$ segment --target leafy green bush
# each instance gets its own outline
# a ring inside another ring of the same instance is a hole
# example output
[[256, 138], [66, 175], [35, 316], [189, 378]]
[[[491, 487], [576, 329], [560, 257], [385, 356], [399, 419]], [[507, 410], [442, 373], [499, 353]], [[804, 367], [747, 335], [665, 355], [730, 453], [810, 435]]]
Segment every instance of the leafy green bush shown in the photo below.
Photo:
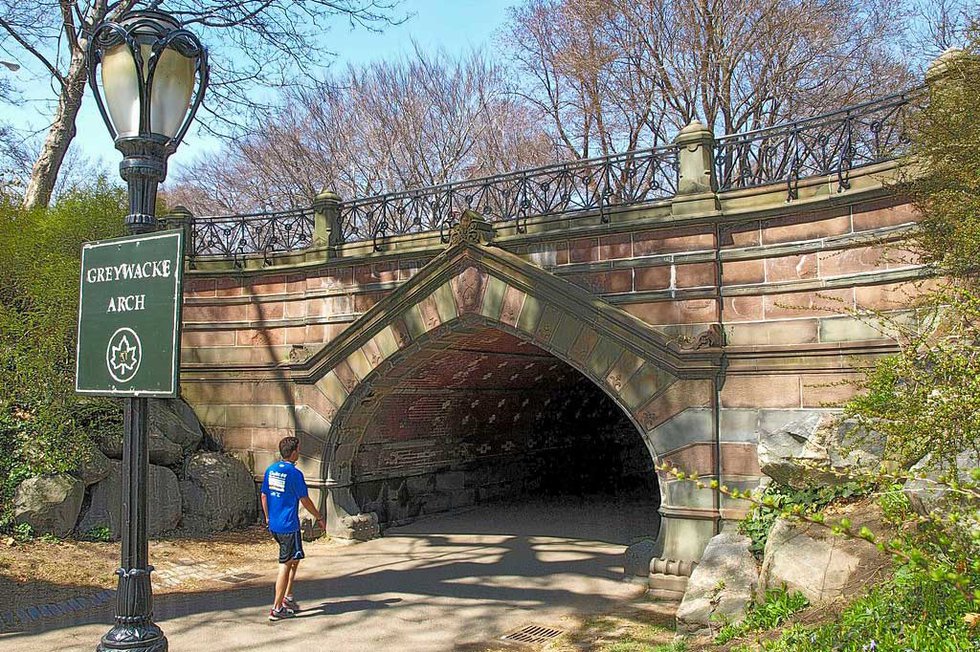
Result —
[[904, 485], [895, 483], [883, 487], [876, 496], [878, 504], [882, 508], [882, 513], [886, 521], [894, 525], [900, 525], [909, 521], [913, 514], [913, 511], [909, 500], [904, 491]]
[[817, 513], [832, 502], [841, 498], [849, 498], [867, 493], [871, 489], [856, 482], [849, 482], [834, 486], [823, 486], [798, 489], [772, 482], [759, 497], [759, 504], [754, 504], [746, 516], [739, 524], [739, 532], [749, 537], [751, 541], [750, 550], [761, 559], [770, 530], [776, 521], [784, 512], [807, 514]]
[[980, 295], [965, 287], [953, 286], [929, 297], [933, 316], [918, 326], [904, 329], [904, 342], [900, 353], [882, 359], [867, 372], [864, 384], [866, 392], [850, 401], [844, 408], [846, 416], [853, 419], [867, 432], [875, 431], [884, 437], [886, 457], [906, 467], [929, 453], [932, 467], [949, 472], [956, 472], [956, 457], [962, 451], [972, 451], [980, 457]]
[[19, 523], [12, 526], [11, 530], [16, 541], [25, 542], [31, 540], [34, 534], [33, 528], [27, 523]]
[[126, 192], [100, 179], [90, 188], [68, 193], [49, 209], [26, 212], [11, 203], [0, 203], [0, 295], [0, 387], [4, 388], [0, 402], [0, 527], [9, 523], [11, 494], [22, 479], [39, 474], [63, 472], [76, 469], [90, 447], [87, 434], [102, 429], [118, 429], [122, 412], [114, 402], [77, 397], [73, 391], [75, 339], [81, 243], [121, 235], [126, 207]]
[[936, 581], [920, 569], [907, 566], [898, 569], [893, 579], [882, 584], [848, 606], [836, 621], [813, 627], [795, 626], [789, 629], [776, 641], [763, 643], [763, 649], [775, 652], [823, 652], [830, 650], [845, 652], [905, 652], [911, 650], [937, 652], [954, 652], [980, 649], [980, 628], [970, 626], [963, 616], [971, 612], [971, 604], [946, 582]]
[[809, 606], [809, 601], [802, 593], [798, 592], [789, 593], [785, 588], [767, 590], [762, 603], [750, 605], [745, 617], [742, 621], [724, 625], [714, 639], [717, 644], [723, 644], [751, 632], [769, 630], [779, 626], [791, 615]]
[[978, 23], [968, 55], [953, 62], [943, 83], [931, 84], [928, 102], [910, 123], [911, 155], [921, 164], [910, 169], [910, 178], [901, 190], [912, 198], [923, 217], [919, 228], [910, 241], [924, 260], [937, 266], [944, 274], [963, 279], [976, 278], [980, 271], [980, 144], [980, 104], [975, 100], [980, 94], [980, 23]]

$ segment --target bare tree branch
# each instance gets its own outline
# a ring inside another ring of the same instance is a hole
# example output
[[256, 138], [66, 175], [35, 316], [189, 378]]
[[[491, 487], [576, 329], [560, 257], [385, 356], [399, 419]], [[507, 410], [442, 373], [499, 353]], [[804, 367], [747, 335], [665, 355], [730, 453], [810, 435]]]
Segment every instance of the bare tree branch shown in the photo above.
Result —
[[[399, 0], [302, 0], [171, 0], [165, 8], [187, 24], [203, 28], [202, 39], [209, 46], [213, 68], [208, 99], [209, 105], [202, 113], [204, 131], [231, 138], [241, 135], [255, 117], [267, 114], [275, 105], [268, 100], [269, 90], [297, 87], [309, 82], [313, 74], [333, 55], [323, 34], [341, 17], [350, 24], [375, 29], [404, 20], [393, 14]], [[82, 101], [89, 63], [85, 51], [92, 28], [105, 18], [114, 19], [136, 7], [149, 6], [148, 0], [123, 0], [109, 4], [104, 0], [0, 0], [0, 51], [23, 51], [36, 59], [56, 83], [50, 126], [34, 165], [22, 203], [28, 207], [49, 203], [61, 165], [75, 132], [75, 121]]]
[[62, 86], [64, 85], [64, 78], [62, 74], [51, 62], [51, 61], [25, 39], [4, 19], [0, 17], [0, 25], [20, 46], [39, 61]]
[[177, 185], [167, 191], [168, 200], [182, 204], [201, 214], [309, 206], [316, 194], [327, 187], [349, 198], [472, 178], [553, 161], [553, 150], [538, 128], [538, 112], [515, 97], [506, 71], [477, 52], [457, 60], [442, 54], [427, 54], [417, 47], [411, 56], [398, 61], [351, 67], [310, 87], [290, 92], [288, 101], [248, 136], [227, 144], [222, 150], [177, 173]]

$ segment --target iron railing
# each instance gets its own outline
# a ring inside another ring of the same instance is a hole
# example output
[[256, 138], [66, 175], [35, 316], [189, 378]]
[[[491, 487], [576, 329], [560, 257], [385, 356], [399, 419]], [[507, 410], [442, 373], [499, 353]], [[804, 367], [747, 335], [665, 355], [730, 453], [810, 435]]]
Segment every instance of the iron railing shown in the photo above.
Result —
[[314, 226], [313, 208], [274, 212], [261, 212], [229, 216], [196, 217], [191, 221], [189, 255], [193, 259], [199, 257], [231, 258], [240, 266], [246, 257], [261, 255], [269, 264], [273, 255], [305, 249], [311, 246]]
[[899, 155], [908, 143], [906, 125], [912, 100], [921, 96], [920, 88], [784, 125], [720, 137], [715, 141], [715, 170], [719, 191], [756, 187], [781, 182], [786, 183], [788, 200], [798, 199], [799, 179], [827, 175], [837, 175], [839, 192], [850, 188], [849, 173], [853, 168], [890, 160]]
[[[528, 218], [598, 212], [604, 223], [616, 209], [671, 198], [677, 190], [678, 148], [671, 145], [522, 170], [515, 172], [341, 202], [340, 215], [343, 242], [372, 241], [377, 251], [388, 236], [439, 230], [444, 240], [447, 229], [464, 209], [473, 209], [495, 222], [513, 221], [518, 233], [526, 232]], [[720, 137], [715, 142], [714, 163], [719, 192], [779, 183], [786, 184], [788, 200], [796, 199], [800, 179], [835, 174], [840, 192], [850, 187], [849, 174], [853, 168], [887, 161], [900, 156], [908, 142], [906, 127], [910, 109], [923, 94], [919, 88], [811, 118], [765, 129]], [[230, 258], [240, 265], [246, 257], [262, 256], [269, 263], [274, 255], [311, 247], [314, 224], [313, 209], [196, 218], [192, 221], [190, 256]]]
[[677, 174], [677, 147], [665, 146], [547, 166], [471, 180], [349, 201], [341, 205], [341, 221], [346, 241], [373, 239], [376, 249], [380, 249], [380, 240], [388, 236], [444, 229], [464, 209], [476, 210], [492, 222], [513, 221], [519, 234], [525, 231], [528, 218], [586, 211], [599, 211], [602, 221], [608, 221], [610, 213], [616, 206], [632, 205], [668, 198], [675, 194]]

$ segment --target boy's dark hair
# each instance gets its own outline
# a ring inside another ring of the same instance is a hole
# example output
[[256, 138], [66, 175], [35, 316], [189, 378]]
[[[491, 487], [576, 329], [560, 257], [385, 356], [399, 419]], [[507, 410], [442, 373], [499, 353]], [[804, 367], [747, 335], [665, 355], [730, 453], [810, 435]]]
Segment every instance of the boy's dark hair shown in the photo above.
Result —
[[288, 436], [279, 441], [279, 451], [282, 458], [285, 459], [291, 456], [299, 447], [299, 439], [294, 436]]

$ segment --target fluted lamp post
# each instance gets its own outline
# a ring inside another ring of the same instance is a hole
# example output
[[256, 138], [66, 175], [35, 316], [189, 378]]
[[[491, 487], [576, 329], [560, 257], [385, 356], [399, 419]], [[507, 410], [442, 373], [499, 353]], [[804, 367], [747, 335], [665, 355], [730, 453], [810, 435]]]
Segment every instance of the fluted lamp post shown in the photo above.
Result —
[[[196, 36], [183, 28], [175, 18], [158, 10], [155, 1], [147, 9], [126, 13], [115, 21], [102, 22], [91, 33], [89, 48], [89, 80], [100, 112], [118, 149], [124, 154], [119, 173], [128, 185], [130, 208], [124, 222], [131, 234], [145, 233], [156, 229], [155, 207], [158, 184], [166, 178], [168, 157], [176, 150], [202, 102], [208, 81], [207, 51]], [[119, 577], [114, 627], [102, 637], [98, 651], [162, 652], [168, 649], [167, 639], [153, 620], [147, 533], [147, 488], [148, 464], [147, 427], [147, 398], [125, 399], [122, 498], [121, 566], [117, 572]]]

